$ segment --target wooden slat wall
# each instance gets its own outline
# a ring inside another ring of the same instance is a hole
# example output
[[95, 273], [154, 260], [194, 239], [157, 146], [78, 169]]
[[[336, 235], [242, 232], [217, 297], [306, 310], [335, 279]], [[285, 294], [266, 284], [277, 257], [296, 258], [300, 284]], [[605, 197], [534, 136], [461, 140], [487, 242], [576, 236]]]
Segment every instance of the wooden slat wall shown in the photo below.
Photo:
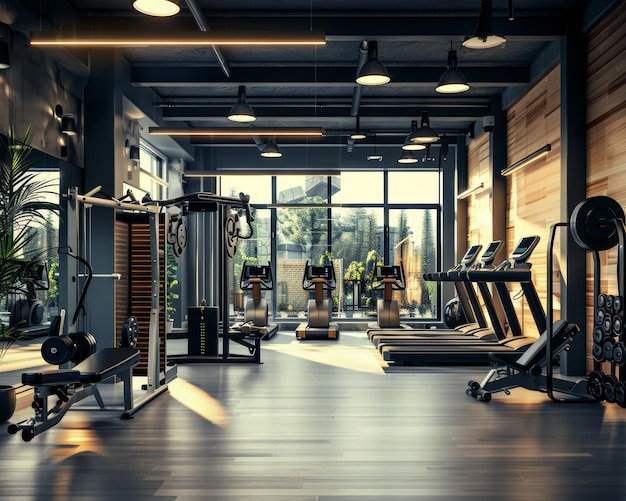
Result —
[[[622, 207], [626, 207], [626, 39], [623, 34], [626, 24], [626, 2], [623, 1], [607, 18], [592, 30], [588, 37], [587, 56], [587, 197], [605, 195], [616, 200]], [[601, 253], [601, 291], [617, 294], [617, 248]], [[587, 337], [588, 350], [587, 365], [590, 370], [593, 363], [591, 356], [591, 336], [593, 320], [593, 271], [591, 258], [589, 254], [587, 270]]]
[[479, 243], [486, 247], [493, 233], [490, 203], [491, 195], [491, 177], [489, 169], [489, 150], [490, 146], [488, 134], [482, 134], [468, 145], [468, 189], [479, 186], [482, 182], [485, 188], [470, 195], [468, 206], [468, 239], [467, 246]]
[[[137, 375], [147, 375], [148, 338], [150, 322], [151, 300], [151, 272], [150, 229], [146, 216], [142, 216], [137, 220], [130, 220], [118, 221], [116, 228], [116, 272], [122, 274], [122, 279], [116, 286], [116, 321], [118, 337], [124, 321], [131, 314], [137, 318], [139, 333], [138, 347], [141, 352], [140, 361], [133, 372]], [[159, 332], [160, 336], [159, 355], [161, 371], [165, 368], [165, 343], [166, 339], [165, 328], [165, 266], [164, 251], [159, 256], [160, 274], [160, 295]], [[161, 250], [165, 250], [165, 225], [161, 221], [160, 228], [159, 246]]]

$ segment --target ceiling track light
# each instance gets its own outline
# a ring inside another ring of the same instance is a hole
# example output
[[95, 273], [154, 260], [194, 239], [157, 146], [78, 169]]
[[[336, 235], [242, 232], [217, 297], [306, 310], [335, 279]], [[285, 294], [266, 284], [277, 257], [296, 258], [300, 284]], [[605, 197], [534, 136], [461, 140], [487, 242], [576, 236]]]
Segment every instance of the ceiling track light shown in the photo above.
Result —
[[261, 156], [265, 158], [278, 158], [282, 157], [282, 153], [275, 141], [272, 137], [264, 146], [261, 151]]
[[368, 59], [362, 66], [359, 71], [356, 82], [361, 85], [368, 85], [373, 86], [386, 84], [391, 80], [384, 65], [378, 61], [378, 56], [377, 41], [370, 41], [368, 44]]
[[464, 75], [457, 67], [457, 54], [456, 50], [450, 49], [448, 53], [447, 66], [447, 70], [442, 75], [435, 90], [440, 93], [449, 94], [461, 93], [467, 91], [470, 87]]
[[150, 34], [140, 31], [95, 32], [91, 31], [66, 32], [56, 31], [30, 31], [30, 44], [38, 46], [87, 46], [136, 47], [173, 46], [189, 46], [193, 47], [217, 45], [325, 45], [325, 36], [314, 32], [295, 33], [291, 32], [258, 33], [222, 32], [213, 31], [207, 32], [160, 31], [156, 30]]
[[502, 36], [494, 34], [492, 30], [492, 20], [493, 16], [492, 7], [492, 0], [481, 0], [481, 4], [478, 21], [474, 36], [466, 38], [462, 44], [464, 47], [474, 49], [483, 49], [496, 47], [506, 42], [506, 39]]
[[232, 107], [227, 118], [232, 121], [242, 123], [247, 123], [255, 121], [256, 117], [254, 112], [250, 106], [246, 101], [246, 93], [245, 86], [239, 86], [238, 95], [238, 100]]
[[311, 137], [320, 137], [325, 135], [324, 129], [319, 127], [311, 127], [307, 128], [303, 127], [280, 128], [274, 127], [214, 127], [210, 128], [204, 127], [176, 127], [172, 128], [158, 127], [148, 127], [149, 134], [154, 135], [183, 136], [218, 136], [222, 137], [261, 136], [288, 136]]
[[176, 2], [169, 0], [135, 0], [133, 3], [133, 8], [143, 14], [158, 17], [167, 17], [175, 15], [180, 11], [180, 7]]
[[350, 136], [351, 139], [356, 140], [362, 140], [366, 138], [366, 134], [362, 133], [360, 129], [360, 119], [358, 115], [356, 118], [356, 126], [355, 130]]
[[427, 144], [436, 142], [440, 139], [436, 131], [430, 127], [430, 123], [429, 118], [427, 112], [422, 112], [421, 125], [414, 135], [411, 136], [411, 142], [421, 144]]

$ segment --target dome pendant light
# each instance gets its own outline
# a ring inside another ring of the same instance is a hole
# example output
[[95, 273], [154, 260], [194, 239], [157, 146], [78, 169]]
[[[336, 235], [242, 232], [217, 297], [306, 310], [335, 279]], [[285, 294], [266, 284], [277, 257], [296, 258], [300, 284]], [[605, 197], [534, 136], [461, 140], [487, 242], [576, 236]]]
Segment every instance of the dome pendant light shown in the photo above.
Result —
[[166, 17], [175, 15], [180, 11], [180, 7], [173, 1], [169, 0], [135, 0], [133, 3], [133, 7], [138, 11], [146, 15], [161, 17]]
[[408, 164], [417, 163], [418, 159], [414, 156], [413, 152], [408, 150], [403, 150], [403, 151], [400, 157], [397, 161], [398, 163], [403, 164]]
[[368, 44], [368, 59], [362, 66], [356, 79], [356, 82], [361, 85], [382, 85], [387, 83], [391, 80], [384, 66], [378, 60], [377, 41], [370, 41]]
[[282, 153], [279, 148], [274, 139], [275, 138], [271, 138], [265, 145], [261, 151], [261, 155], [265, 158], [278, 158], [282, 157]]
[[448, 53], [447, 70], [442, 75], [435, 90], [440, 93], [450, 94], [466, 92], [470, 88], [464, 75], [457, 67], [457, 55], [456, 50], [450, 49]]
[[474, 49], [483, 49], [496, 47], [506, 42], [505, 38], [499, 35], [494, 34], [491, 27], [493, 14], [492, 11], [492, 0], [481, 0], [481, 6], [476, 30], [473, 37], [468, 37], [462, 44], [464, 47]]
[[404, 143], [402, 147], [403, 150], [412, 151], [424, 150], [427, 147], [423, 144], [413, 142], [412, 138], [416, 136], [417, 130], [417, 121], [413, 120], [411, 123], [411, 129], [409, 134], [406, 138]]
[[238, 100], [231, 109], [227, 118], [230, 120], [235, 122], [246, 123], [252, 122], [256, 120], [256, 117], [251, 107], [246, 101], [245, 86], [240, 86], [238, 92]]
[[356, 140], [362, 140], [366, 138], [366, 134], [362, 133], [360, 129], [360, 119], [358, 115], [356, 118], [356, 125], [355, 132], [353, 132], [350, 136], [351, 139]]
[[424, 144], [432, 143], [438, 141], [439, 137], [436, 131], [430, 127], [430, 123], [429, 118], [427, 112], [423, 112], [421, 120], [421, 127], [416, 131], [415, 135], [411, 137], [411, 141], [415, 143]]

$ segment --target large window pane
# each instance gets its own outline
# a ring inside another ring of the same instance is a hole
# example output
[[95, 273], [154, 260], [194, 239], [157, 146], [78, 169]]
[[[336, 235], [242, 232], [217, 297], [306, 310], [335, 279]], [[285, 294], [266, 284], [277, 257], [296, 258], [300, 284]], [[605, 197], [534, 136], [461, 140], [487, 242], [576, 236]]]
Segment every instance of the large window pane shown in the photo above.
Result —
[[[304, 204], [327, 203], [329, 189], [327, 176], [279, 176], [277, 179], [277, 203], [282, 204]], [[340, 182], [338, 177], [332, 178], [331, 190], [332, 194], [341, 188]]]
[[436, 171], [410, 172], [394, 171], [388, 173], [388, 202], [392, 204], [414, 204], [439, 203], [440, 193], [439, 179], [440, 173]]
[[277, 316], [288, 317], [304, 317], [306, 313], [306, 308], [310, 293], [302, 288], [302, 283], [306, 262], [317, 264], [327, 259], [328, 209], [324, 208], [284, 208], [277, 210], [277, 267], [276, 271], [277, 293]]
[[240, 192], [250, 195], [250, 201], [253, 206], [256, 204], [268, 204], [272, 202], [271, 197], [272, 194], [271, 187], [272, 176], [262, 176], [222, 175], [219, 180], [221, 187], [221, 196], [231, 196], [238, 197]]
[[390, 230], [390, 247], [389, 264], [402, 264], [405, 272], [406, 280], [406, 290], [396, 292], [395, 298], [399, 301], [402, 316], [429, 318], [435, 317], [437, 310], [438, 292], [436, 283], [423, 281], [423, 273], [437, 270], [437, 211], [433, 209], [420, 209], [410, 210], [389, 210]]
[[333, 179], [340, 179], [340, 189], [334, 193], [331, 200], [333, 204], [353, 204], [376, 204], [384, 202], [384, 185], [382, 172], [343, 172], [340, 177], [333, 177]]
[[375, 312], [376, 304], [374, 299], [375, 293], [371, 288], [372, 272], [377, 262], [381, 261], [383, 246], [383, 209], [360, 208], [342, 209], [333, 208], [331, 222], [332, 246], [332, 258], [338, 263], [337, 276], [341, 278], [342, 286], [339, 290], [339, 308], [350, 316], [364, 316]]

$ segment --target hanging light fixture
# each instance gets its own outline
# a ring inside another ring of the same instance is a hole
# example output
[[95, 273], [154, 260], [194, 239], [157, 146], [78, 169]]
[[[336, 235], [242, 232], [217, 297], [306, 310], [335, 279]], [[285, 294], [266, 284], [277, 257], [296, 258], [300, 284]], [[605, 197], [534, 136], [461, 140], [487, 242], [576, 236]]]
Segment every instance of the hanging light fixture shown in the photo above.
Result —
[[390, 82], [390, 78], [383, 64], [378, 61], [377, 41], [370, 41], [368, 44], [368, 59], [362, 66], [359, 71], [356, 81], [358, 84], [365, 85], [382, 85]]
[[418, 160], [414, 155], [412, 151], [403, 149], [402, 153], [400, 157], [397, 161], [398, 163], [405, 164], [409, 164], [416, 163], [419, 161]]
[[282, 157], [282, 153], [279, 148], [274, 139], [275, 138], [271, 138], [264, 146], [261, 151], [261, 156], [268, 158], [278, 158]]
[[430, 127], [430, 123], [429, 118], [427, 112], [423, 112], [421, 119], [421, 126], [411, 138], [411, 142], [421, 144], [426, 144], [435, 142], [439, 140], [439, 137], [436, 131]]
[[232, 121], [237, 122], [246, 123], [255, 121], [256, 119], [254, 112], [246, 100], [246, 95], [245, 86], [239, 86], [238, 95], [238, 100], [232, 107], [227, 118]]
[[0, 38], [0, 69], [6, 69], [10, 68], [10, 60], [8, 43], [4, 39]]
[[442, 75], [435, 90], [440, 93], [450, 94], [468, 91], [470, 87], [464, 75], [457, 67], [457, 52], [451, 48], [448, 53], [447, 66], [447, 70]]
[[146, 15], [162, 17], [166, 17], [175, 15], [180, 11], [180, 7], [174, 1], [168, 0], [135, 0], [133, 3], [133, 7], [138, 11]]
[[409, 134], [406, 138], [404, 143], [402, 146], [402, 150], [414, 151], [423, 150], [427, 147], [424, 144], [413, 142], [413, 138], [416, 137], [417, 129], [418, 131], [417, 125], [417, 121], [413, 120], [411, 123], [411, 129]]
[[360, 129], [360, 119], [358, 115], [356, 118], [356, 126], [355, 130], [350, 136], [351, 139], [356, 140], [362, 140], [366, 138], [366, 134], [362, 133]]
[[492, 0], [481, 0], [481, 4], [478, 21], [474, 36], [466, 38], [462, 44], [464, 47], [474, 49], [483, 49], [496, 47], [506, 42], [506, 39], [502, 36], [494, 34], [492, 30], [492, 20], [493, 16], [492, 7]]

